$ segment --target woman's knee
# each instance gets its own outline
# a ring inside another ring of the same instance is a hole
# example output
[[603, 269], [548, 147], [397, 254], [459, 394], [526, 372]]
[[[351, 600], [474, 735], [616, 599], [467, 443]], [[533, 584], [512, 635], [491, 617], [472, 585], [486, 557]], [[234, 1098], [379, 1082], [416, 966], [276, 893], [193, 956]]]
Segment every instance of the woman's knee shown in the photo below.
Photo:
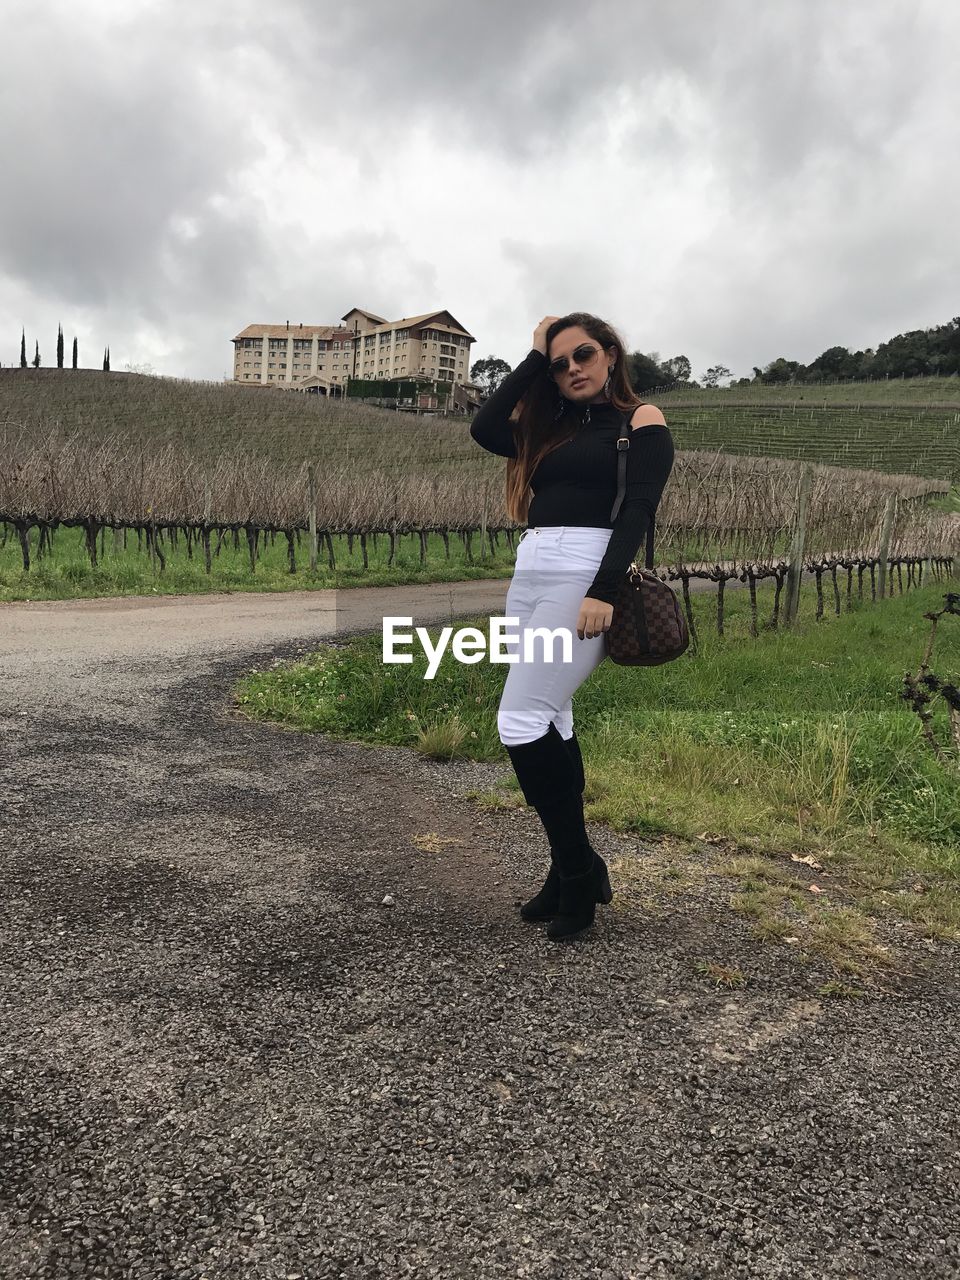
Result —
[[514, 746], [534, 741], [543, 736], [549, 731], [550, 721], [541, 717], [537, 713], [521, 712], [515, 709], [501, 708], [498, 712], [497, 723], [499, 739], [504, 746]]

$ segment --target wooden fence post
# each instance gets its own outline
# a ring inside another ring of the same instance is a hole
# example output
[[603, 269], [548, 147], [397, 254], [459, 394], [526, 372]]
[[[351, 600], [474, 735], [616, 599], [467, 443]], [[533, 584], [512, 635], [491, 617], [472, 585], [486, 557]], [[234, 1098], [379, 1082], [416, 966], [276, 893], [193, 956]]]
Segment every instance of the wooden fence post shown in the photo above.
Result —
[[893, 492], [888, 495], [884, 516], [880, 540], [878, 598], [883, 599], [887, 593], [886, 589], [887, 583], [888, 561], [897, 500], [897, 492]]
[[202, 537], [205, 571], [209, 576], [212, 572], [212, 565], [210, 541], [210, 526], [212, 514], [212, 488], [209, 475], [205, 473], [204, 480], [204, 511]]
[[800, 586], [803, 564], [808, 502], [812, 487], [813, 471], [812, 464], [808, 462], [801, 465], [798, 488], [794, 531], [787, 577], [787, 596], [784, 617], [784, 625], [789, 626], [795, 622], [798, 610]]
[[316, 491], [315, 472], [314, 467], [311, 463], [308, 467], [308, 508], [310, 559], [310, 572], [315, 574], [317, 569], [317, 557], [318, 551], [317, 536]]

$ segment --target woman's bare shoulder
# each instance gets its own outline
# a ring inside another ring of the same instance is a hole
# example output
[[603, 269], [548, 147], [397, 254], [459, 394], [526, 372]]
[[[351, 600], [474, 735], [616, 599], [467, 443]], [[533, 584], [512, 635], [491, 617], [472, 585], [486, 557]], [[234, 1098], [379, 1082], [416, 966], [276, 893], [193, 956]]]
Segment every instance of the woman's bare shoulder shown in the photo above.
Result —
[[633, 411], [630, 421], [633, 430], [643, 426], [659, 425], [667, 426], [661, 410], [653, 404], [641, 404]]

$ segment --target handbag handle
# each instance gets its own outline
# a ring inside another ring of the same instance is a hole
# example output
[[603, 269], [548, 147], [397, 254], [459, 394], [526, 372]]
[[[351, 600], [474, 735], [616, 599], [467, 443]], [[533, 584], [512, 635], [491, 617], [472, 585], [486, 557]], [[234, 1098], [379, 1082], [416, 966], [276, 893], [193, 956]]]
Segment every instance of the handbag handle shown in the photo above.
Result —
[[[629, 417], [625, 416], [622, 421], [617, 442], [618, 460], [618, 488], [616, 498], [611, 513], [611, 524], [615, 521], [625, 496], [626, 488], [627, 453], [630, 446], [630, 434]], [[655, 517], [651, 516], [646, 538], [645, 568], [653, 570], [654, 562], [653, 554]]]

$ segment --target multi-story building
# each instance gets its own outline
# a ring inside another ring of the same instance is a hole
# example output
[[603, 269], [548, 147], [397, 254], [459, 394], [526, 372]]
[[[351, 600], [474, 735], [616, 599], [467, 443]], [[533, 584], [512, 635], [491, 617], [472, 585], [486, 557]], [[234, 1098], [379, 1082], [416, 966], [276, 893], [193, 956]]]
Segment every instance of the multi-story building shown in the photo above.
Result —
[[270, 385], [331, 395], [341, 395], [350, 379], [374, 380], [419, 377], [456, 384], [469, 383], [470, 347], [475, 340], [446, 309], [393, 321], [356, 308], [343, 315], [338, 326], [294, 325], [249, 325], [232, 340], [235, 346], [234, 381], [248, 385]]

